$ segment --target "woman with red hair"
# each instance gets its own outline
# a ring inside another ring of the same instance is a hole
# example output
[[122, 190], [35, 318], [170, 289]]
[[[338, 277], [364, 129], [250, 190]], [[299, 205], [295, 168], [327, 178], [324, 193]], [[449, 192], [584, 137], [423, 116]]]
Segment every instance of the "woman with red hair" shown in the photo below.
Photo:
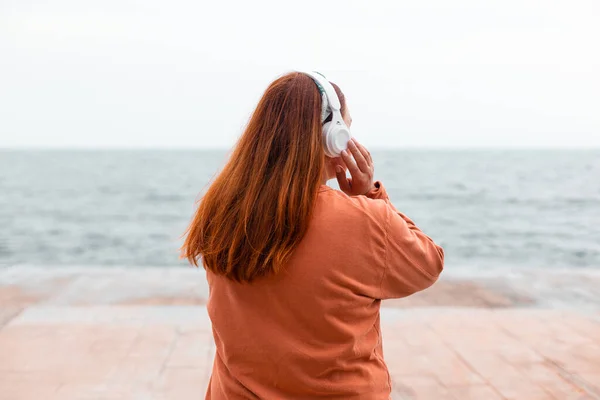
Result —
[[[225, 167], [207, 190], [189, 227], [182, 252], [196, 266], [200, 260], [206, 270], [210, 293], [207, 307], [217, 349], [206, 399], [308, 399], [321, 398], [358, 399], [388, 399], [391, 392], [390, 376], [383, 358], [379, 311], [381, 300], [408, 296], [433, 285], [443, 268], [444, 251], [392, 205], [381, 182], [373, 182], [373, 161], [369, 152], [355, 140], [346, 138], [339, 154], [329, 145], [332, 126], [341, 129], [341, 139], [352, 122], [344, 96], [339, 87], [314, 75], [295, 72], [280, 77], [267, 88]], [[336, 177], [341, 191], [330, 188], [324, 183]]]

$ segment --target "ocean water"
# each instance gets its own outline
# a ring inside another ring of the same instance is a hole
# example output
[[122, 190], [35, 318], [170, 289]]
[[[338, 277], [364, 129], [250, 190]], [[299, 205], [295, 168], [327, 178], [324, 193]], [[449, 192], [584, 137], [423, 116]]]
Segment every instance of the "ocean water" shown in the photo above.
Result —
[[[384, 182], [394, 204], [446, 249], [446, 265], [481, 270], [488, 268], [524, 269], [529, 268], [600, 268], [600, 150], [539, 150], [485, 151], [399, 150], [395, 151], [373, 151], [377, 178]], [[90, 266], [128, 266], [132, 267], [184, 265], [184, 261], [177, 259], [181, 236], [194, 211], [196, 201], [226, 160], [227, 151], [5, 151], [0, 151], [0, 266], [22, 265], [57, 266], [67, 265]]]

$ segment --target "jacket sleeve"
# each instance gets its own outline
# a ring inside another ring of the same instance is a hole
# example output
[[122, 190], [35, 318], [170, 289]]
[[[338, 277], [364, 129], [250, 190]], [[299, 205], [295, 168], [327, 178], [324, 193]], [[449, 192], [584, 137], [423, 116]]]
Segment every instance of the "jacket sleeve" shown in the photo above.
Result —
[[384, 213], [385, 235], [385, 245], [384, 268], [379, 289], [381, 299], [399, 298], [408, 296], [431, 286], [438, 278], [443, 269], [444, 257], [444, 250], [420, 230], [408, 217], [396, 210], [390, 201], [384, 187], [380, 182], [375, 182], [375, 188], [368, 193], [367, 197], [384, 201], [386, 205]]

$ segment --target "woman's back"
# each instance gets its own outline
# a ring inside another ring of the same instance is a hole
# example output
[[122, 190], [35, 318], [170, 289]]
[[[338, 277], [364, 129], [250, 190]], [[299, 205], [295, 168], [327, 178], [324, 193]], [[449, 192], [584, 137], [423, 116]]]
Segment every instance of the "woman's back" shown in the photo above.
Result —
[[443, 266], [443, 251], [392, 206], [381, 185], [364, 196], [351, 196], [321, 185], [307, 231], [286, 265], [279, 273], [264, 277], [250, 283], [239, 283], [224, 276], [207, 271], [210, 290], [208, 307], [217, 348], [207, 399], [233, 399], [237, 398], [288, 399], [336, 398], [385, 399], [390, 395], [389, 375], [383, 359], [379, 322], [380, 299], [403, 297], [430, 286], [437, 278]]
[[[207, 399], [296, 399], [333, 398], [388, 399], [391, 390], [389, 375], [383, 359], [379, 321], [380, 300], [407, 296], [432, 285], [443, 268], [443, 250], [391, 205], [382, 184], [373, 181], [373, 160], [368, 150], [350, 136], [351, 117], [342, 91], [320, 74], [293, 72], [278, 78], [267, 88], [227, 163], [205, 193], [189, 227], [182, 252], [195, 266], [201, 261], [206, 270], [210, 289], [208, 308], [217, 349]], [[323, 183], [337, 178], [341, 191], [330, 189]]]

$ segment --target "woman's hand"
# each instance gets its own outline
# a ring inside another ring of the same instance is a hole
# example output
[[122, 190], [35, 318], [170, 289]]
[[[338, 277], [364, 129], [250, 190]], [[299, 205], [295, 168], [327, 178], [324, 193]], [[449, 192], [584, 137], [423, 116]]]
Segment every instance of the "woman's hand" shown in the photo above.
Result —
[[374, 186], [373, 180], [374, 170], [373, 162], [370, 154], [368, 150], [354, 139], [351, 139], [348, 144], [348, 150], [344, 150], [341, 155], [342, 160], [351, 174], [351, 178], [347, 178], [345, 171], [341, 165], [336, 166], [336, 176], [340, 189], [349, 196], [358, 195], [363, 195], [370, 191]]

